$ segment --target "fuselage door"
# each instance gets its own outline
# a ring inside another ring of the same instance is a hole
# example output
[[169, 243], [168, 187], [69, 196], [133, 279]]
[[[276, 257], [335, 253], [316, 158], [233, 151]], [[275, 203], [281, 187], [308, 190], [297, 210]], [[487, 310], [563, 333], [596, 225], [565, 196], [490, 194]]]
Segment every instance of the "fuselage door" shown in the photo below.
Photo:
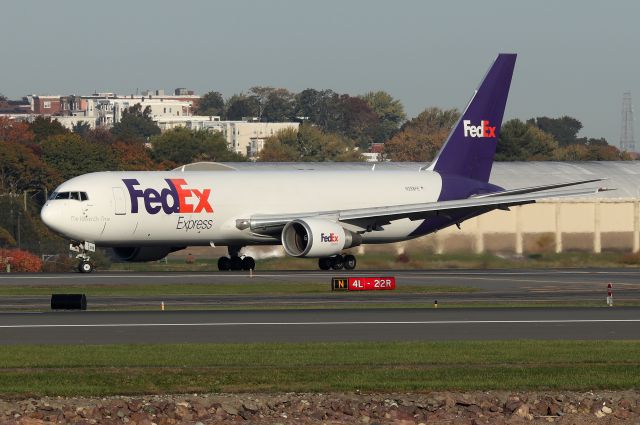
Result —
[[123, 188], [117, 187], [113, 187], [114, 205], [114, 211], [116, 215], [126, 215], [126, 205], [125, 196]]

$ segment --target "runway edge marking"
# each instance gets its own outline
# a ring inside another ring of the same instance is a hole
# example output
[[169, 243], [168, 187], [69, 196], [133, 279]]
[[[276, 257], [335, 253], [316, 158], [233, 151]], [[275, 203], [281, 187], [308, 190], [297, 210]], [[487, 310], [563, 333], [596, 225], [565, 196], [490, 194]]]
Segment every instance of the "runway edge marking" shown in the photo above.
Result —
[[465, 325], [476, 324], [569, 324], [592, 323], [629, 323], [640, 322], [640, 319], [585, 319], [583, 320], [575, 319], [559, 320], [491, 320], [469, 321], [457, 321], [453, 320], [447, 321], [334, 321], [312, 322], [220, 322], [198, 323], [124, 323], [102, 324], [35, 324], [13, 325], [0, 325], [0, 329], [35, 328], [89, 328], [126, 327], [189, 327], [208, 326], [212, 327], [237, 326], [313, 326], [342, 325], [449, 325], [463, 324]]

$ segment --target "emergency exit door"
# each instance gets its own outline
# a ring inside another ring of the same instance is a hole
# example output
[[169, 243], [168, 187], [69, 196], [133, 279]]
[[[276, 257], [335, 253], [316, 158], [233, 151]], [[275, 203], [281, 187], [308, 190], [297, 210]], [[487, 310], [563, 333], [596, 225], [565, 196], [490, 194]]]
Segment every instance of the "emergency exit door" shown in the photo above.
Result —
[[114, 211], [116, 215], [126, 215], [126, 202], [125, 198], [124, 189], [119, 187], [113, 187], [114, 205]]

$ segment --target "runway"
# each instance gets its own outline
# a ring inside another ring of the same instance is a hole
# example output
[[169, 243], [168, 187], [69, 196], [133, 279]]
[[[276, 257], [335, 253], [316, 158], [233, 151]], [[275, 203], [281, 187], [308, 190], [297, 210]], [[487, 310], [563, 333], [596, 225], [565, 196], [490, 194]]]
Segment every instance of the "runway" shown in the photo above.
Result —
[[496, 309], [380, 309], [334, 310], [250, 311], [110, 312], [0, 313], [0, 344], [60, 344], [211, 343], [363, 341], [434, 341], [457, 340], [511, 340], [515, 339], [568, 340], [640, 339], [640, 308], [628, 308], [522, 308]]
[[[199, 309], [227, 307], [249, 308], [267, 305], [271, 306], [312, 308], [320, 306], [343, 306], [370, 304], [432, 304], [436, 299], [442, 305], [449, 303], [481, 303], [485, 304], [547, 302], [604, 302], [608, 283], [613, 283], [615, 300], [640, 302], [640, 272], [634, 269], [559, 269], [555, 270], [433, 270], [333, 272], [299, 271], [257, 272], [251, 277], [246, 273], [186, 273], [174, 272], [152, 273], [100, 273], [86, 274], [74, 273], [52, 274], [0, 274], [0, 285], [51, 287], [71, 287], [102, 285], [151, 285], [202, 284], [206, 285], [227, 284], [258, 284], [267, 287], [271, 284], [323, 283], [328, 286], [325, 293], [279, 295], [275, 294], [225, 295], [99, 296], [90, 296], [88, 300], [89, 308], [158, 308], [161, 301], [172, 308], [195, 308]], [[333, 276], [395, 276], [399, 289], [405, 287], [430, 288], [457, 287], [472, 288], [475, 292], [452, 292], [445, 290], [434, 290], [427, 293], [395, 291], [367, 293], [333, 293], [328, 290]], [[27, 309], [44, 310], [49, 308], [49, 295], [34, 296], [0, 296], [0, 311]]]

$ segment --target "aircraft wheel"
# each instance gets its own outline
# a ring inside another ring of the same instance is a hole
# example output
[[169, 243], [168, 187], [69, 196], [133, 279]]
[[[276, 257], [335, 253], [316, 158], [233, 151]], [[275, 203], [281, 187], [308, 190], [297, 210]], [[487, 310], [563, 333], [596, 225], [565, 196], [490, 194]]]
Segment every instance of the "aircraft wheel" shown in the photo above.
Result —
[[331, 267], [331, 259], [327, 257], [321, 257], [323, 258], [319, 258], [318, 263], [320, 269], [323, 270], [329, 270]]
[[81, 261], [78, 266], [78, 270], [82, 273], [91, 273], [93, 270], [93, 266], [91, 262], [87, 261]]
[[218, 261], [218, 267], [219, 271], [226, 271], [230, 270], [230, 259], [227, 257], [220, 257]]
[[331, 265], [334, 270], [339, 270], [343, 269], [344, 265], [344, 259], [342, 255], [337, 255], [331, 258]]
[[344, 268], [347, 270], [352, 270], [356, 268], [357, 260], [356, 262], [356, 257], [352, 255], [345, 255], [344, 258]]
[[242, 260], [240, 257], [234, 256], [236, 257], [231, 257], [230, 262], [230, 269], [233, 271], [237, 271], [242, 270]]
[[243, 258], [241, 262], [241, 266], [242, 270], [248, 271], [251, 270], [255, 270], [255, 260], [251, 257], [247, 256]]

